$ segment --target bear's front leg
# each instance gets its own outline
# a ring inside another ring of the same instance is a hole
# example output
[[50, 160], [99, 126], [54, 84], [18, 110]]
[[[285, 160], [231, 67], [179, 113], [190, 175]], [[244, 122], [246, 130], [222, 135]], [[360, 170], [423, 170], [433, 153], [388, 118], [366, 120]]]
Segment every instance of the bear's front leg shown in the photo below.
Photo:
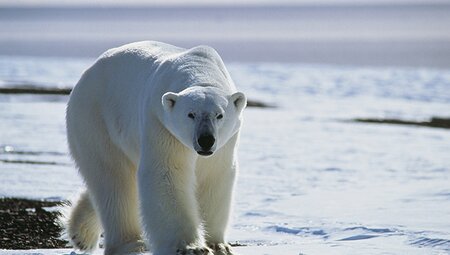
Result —
[[238, 167], [238, 163], [234, 152], [238, 134], [236, 134], [227, 144], [212, 156], [207, 158], [199, 158], [197, 165], [198, 189], [197, 194], [206, 233], [206, 241], [209, 247], [213, 250], [215, 255], [230, 255], [234, 254], [231, 249], [231, 246], [226, 242], [225, 235], [231, 209], [233, 188]]
[[226, 242], [225, 235], [226, 230], [231, 208], [232, 194], [233, 186], [237, 165], [233, 164], [233, 166], [229, 168], [220, 167], [219, 165], [215, 165], [215, 168], [203, 169], [208, 171], [207, 176], [198, 186], [198, 196], [205, 226], [204, 225], [207, 245], [213, 250], [215, 255], [230, 255], [234, 254], [231, 249], [231, 246]]
[[182, 254], [191, 255], [197, 254], [202, 255], [208, 255], [212, 254], [211, 250], [206, 246], [202, 226], [195, 194], [195, 185], [194, 160], [192, 152], [172, 149], [161, 153], [153, 151], [144, 151], [140, 164], [138, 172], [138, 179], [142, 218], [145, 230], [151, 246], [154, 255]]

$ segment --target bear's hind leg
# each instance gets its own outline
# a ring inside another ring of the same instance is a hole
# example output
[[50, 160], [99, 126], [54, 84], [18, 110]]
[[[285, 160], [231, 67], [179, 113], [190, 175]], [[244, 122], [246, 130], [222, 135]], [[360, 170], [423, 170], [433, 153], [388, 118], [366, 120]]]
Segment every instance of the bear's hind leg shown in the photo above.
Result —
[[82, 251], [90, 251], [94, 250], [97, 246], [98, 241], [101, 229], [101, 225], [89, 197], [88, 192], [84, 192], [81, 196], [74, 208], [71, 212], [69, 218], [67, 230], [67, 233], [71, 242], [74, 246], [76, 248]]
[[141, 230], [139, 222], [138, 203], [136, 172], [136, 167], [132, 162], [111, 140], [106, 129], [102, 129], [102, 126], [94, 126], [98, 134], [94, 136], [88, 136], [79, 129], [68, 130], [69, 142], [71, 153], [77, 164], [80, 172], [86, 184], [88, 194], [96, 213], [99, 218], [104, 231], [104, 240], [105, 254], [125, 254], [135, 252], [140, 252], [145, 250], [145, 245], [141, 238]]
[[124, 254], [145, 251], [145, 245], [141, 238], [141, 230], [139, 224], [138, 202], [136, 172], [135, 167], [128, 158], [113, 145], [109, 144], [107, 153], [99, 156], [104, 156], [105, 158], [97, 160], [95, 165], [90, 166], [96, 168], [92, 172], [86, 171], [85, 175], [94, 175], [92, 176], [85, 176], [86, 183], [88, 187], [90, 196], [91, 196], [101, 220], [104, 231], [105, 254]]

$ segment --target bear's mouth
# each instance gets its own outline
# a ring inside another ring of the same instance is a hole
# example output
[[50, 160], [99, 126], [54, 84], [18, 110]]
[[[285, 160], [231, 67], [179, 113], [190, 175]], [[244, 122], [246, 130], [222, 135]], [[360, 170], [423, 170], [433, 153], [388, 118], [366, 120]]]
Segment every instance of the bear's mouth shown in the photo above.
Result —
[[197, 151], [198, 154], [202, 156], [208, 156], [213, 154], [213, 151], [209, 150], [209, 151], [198, 150], [200, 151]]

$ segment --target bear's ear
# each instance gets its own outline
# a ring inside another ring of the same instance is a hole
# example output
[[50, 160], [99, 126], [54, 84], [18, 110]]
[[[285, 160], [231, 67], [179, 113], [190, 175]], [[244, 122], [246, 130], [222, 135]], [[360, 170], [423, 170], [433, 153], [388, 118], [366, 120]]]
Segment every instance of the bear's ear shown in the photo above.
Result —
[[172, 110], [172, 109], [174, 106], [178, 97], [179, 96], [175, 93], [171, 92], [166, 92], [162, 97], [162, 104], [165, 110], [167, 111]]
[[247, 100], [245, 95], [241, 92], [237, 92], [232, 95], [231, 96], [231, 100], [236, 108], [238, 112], [242, 111], [243, 108], [246, 107], [247, 103]]

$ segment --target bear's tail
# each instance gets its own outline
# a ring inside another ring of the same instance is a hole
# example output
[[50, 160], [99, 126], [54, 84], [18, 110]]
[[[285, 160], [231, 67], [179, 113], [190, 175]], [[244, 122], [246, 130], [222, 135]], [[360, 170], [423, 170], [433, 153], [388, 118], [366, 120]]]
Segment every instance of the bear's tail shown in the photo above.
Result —
[[92, 203], [87, 192], [84, 192], [80, 197], [80, 198], [77, 202], [73, 207], [66, 225], [66, 229], [69, 240], [73, 244], [74, 248], [78, 249], [83, 252], [88, 251], [92, 251], [98, 247], [98, 242], [101, 231], [101, 224], [99, 219], [97, 216]]

